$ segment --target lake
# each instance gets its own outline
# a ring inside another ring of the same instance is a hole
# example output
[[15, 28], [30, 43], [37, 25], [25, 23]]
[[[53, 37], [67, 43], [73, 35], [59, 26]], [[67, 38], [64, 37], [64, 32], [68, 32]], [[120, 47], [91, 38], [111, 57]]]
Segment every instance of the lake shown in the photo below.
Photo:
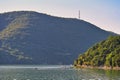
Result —
[[112, 70], [107, 70], [91, 69], [81, 69], [77, 70], [70, 68], [68, 67], [70, 66], [61, 66], [57, 65], [51, 66], [53, 65], [47, 66], [34, 66], [36, 65], [28, 66], [23, 65], [21, 66], [0, 66], [0, 80], [120, 80], [120, 71]]

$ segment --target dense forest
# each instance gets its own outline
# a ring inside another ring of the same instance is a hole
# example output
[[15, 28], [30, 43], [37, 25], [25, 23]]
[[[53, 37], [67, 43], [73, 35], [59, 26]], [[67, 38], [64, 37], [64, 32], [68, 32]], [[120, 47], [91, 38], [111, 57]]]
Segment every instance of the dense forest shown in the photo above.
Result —
[[102, 67], [100, 66], [104, 67], [105, 66], [113, 68], [114, 67], [120, 67], [120, 36], [111, 36], [107, 38], [107, 39], [100, 42], [96, 44], [92, 47], [87, 50], [84, 54], [80, 54], [80, 57], [79, 55], [78, 59], [75, 60], [74, 63], [75, 66], [83, 66], [83, 65], [95, 67]]

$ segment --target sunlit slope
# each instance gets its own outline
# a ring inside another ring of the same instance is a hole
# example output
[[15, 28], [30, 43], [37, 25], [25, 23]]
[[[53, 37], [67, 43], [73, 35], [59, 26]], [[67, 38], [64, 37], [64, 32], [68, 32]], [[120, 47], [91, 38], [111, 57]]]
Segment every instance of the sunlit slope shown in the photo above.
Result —
[[74, 65], [76, 66], [80, 66], [84, 65], [89, 66], [106, 67], [104, 66], [113, 68], [116, 67], [120, 67], [120, 36], [111, 36], [107, 38], [107, 39], [100, 42], [96, 44], [92, 47], [88, 49], [85, 53], [80, 55], [77, 60], [76, 59]]

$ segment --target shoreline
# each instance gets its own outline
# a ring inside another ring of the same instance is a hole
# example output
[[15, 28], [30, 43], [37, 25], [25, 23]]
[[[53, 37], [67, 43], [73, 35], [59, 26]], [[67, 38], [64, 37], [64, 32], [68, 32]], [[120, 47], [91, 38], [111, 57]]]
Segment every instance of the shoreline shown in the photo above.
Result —
[[110, 70], [120, 70], [120, 67], [113, 67], [101, 66], [93, 66], [81, 65], [77, 65], [73, 67], [76, 69], [86, 68], [93, 69], [97, 69]]

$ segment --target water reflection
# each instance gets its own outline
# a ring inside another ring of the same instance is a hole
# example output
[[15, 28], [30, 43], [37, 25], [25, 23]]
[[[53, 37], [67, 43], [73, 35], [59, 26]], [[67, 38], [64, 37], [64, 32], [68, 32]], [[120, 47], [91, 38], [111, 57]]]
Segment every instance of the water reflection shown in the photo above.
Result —
[[85, 79], [90, 80], [90, 79], [93, 80], [91, 79], [96, 80], [120, 80], [120, 71], [118, 70], [109, 70], [95, 69], [79, 69], [81, 70], [76, 70], [76, 73], [78, 77], [78, 80], [80, 79], [84, 79], [87, 80]]
[[[35, 69], [34, 67], [32, 68], [33, 67], [29, 68], [22, 68], [24, 67], [20, 68], [21, 67], [17, 68], [0, 68], [0, 80], [120, 80], [120, 71], [110, 70], [106, 70], [90, 69], [82, 69], [78, 70], [72, 69], [62, 68], [64, 69], [60, 68], [57, 69], [56, 67], [54, 70], [53, 66], [51, 70], [51, 68], [47, 69], [43, 69], [43, 65], [42, 68], [40, 66], [36, 66], [40, 69]], [[48, 65], [47, 67], [49, 67]]]
[[82, 80], [80, 79], [89, 80], [109, 80], [108, 77], [104, 76], [104, 74], [101, 74], [93, 70], [89, 69], [82, 69], [80, 70], [76, 70], [76, 72], [78, 79], [76, 80]]

